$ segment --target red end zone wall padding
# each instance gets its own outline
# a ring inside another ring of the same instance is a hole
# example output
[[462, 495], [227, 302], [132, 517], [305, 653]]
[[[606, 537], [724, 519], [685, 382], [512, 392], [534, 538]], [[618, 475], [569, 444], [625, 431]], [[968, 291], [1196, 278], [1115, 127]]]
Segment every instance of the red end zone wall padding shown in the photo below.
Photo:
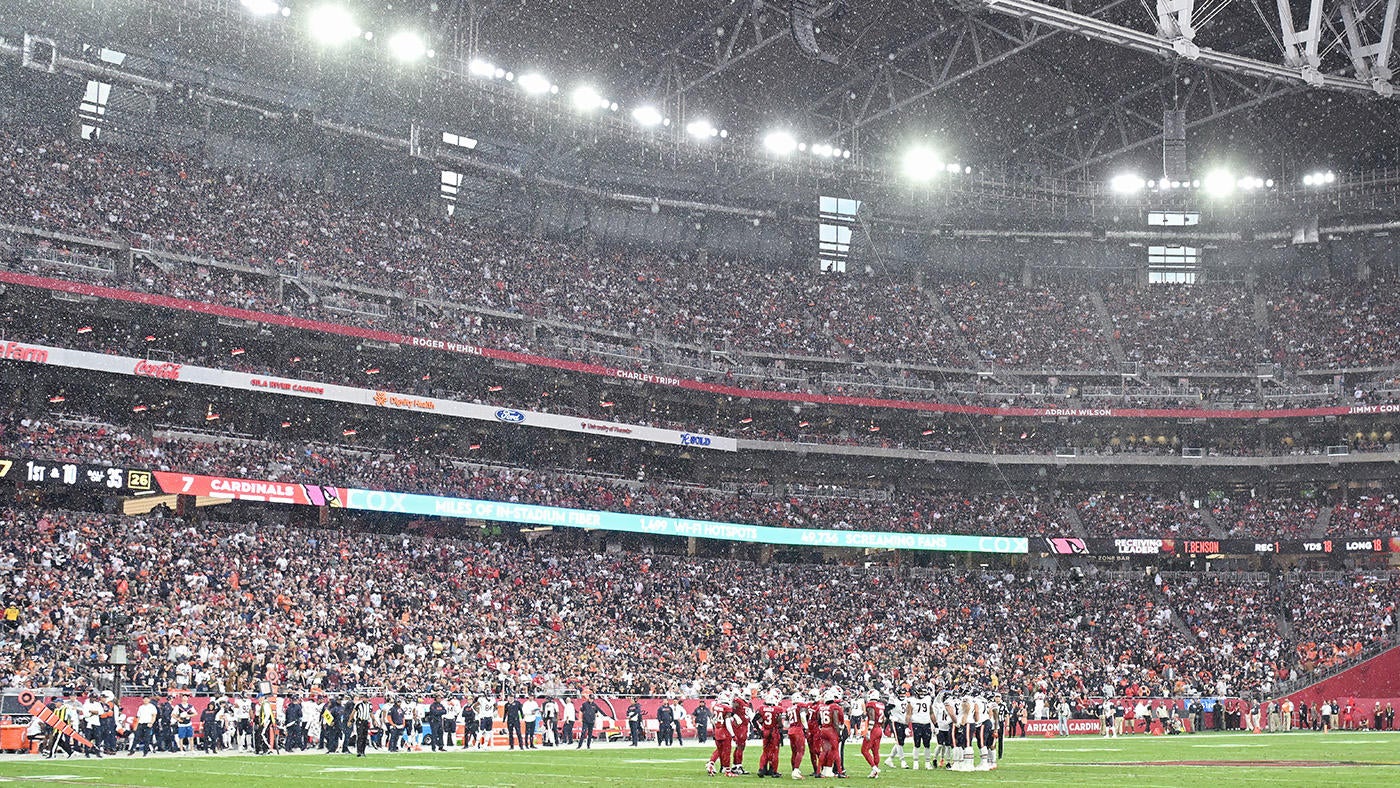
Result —
[[1309, 704], [1330, 701], [1352, 702], [1361, 713], [1369, 715], [1378, 701], [1384, 707], [1388, 702], [1400, 708], [1400, 647], [1395, 647], [1324, 680], [1287, 696], [1296, 705], [1305, 702]]

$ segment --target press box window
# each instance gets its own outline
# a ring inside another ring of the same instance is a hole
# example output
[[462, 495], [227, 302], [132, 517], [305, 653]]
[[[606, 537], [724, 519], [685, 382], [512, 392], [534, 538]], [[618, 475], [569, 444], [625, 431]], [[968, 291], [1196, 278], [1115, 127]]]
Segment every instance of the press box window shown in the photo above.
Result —
[[1194, 226], [1199, 224], [1200, 216], [1199, 212], [1177, 212], [1149, 211], [1147, 219], [1148, 226]]
[[1195, 284], [1200, 262], [1200, 251], [1198, 247], [1178, 246], [1148, 246], [1148, 284]]

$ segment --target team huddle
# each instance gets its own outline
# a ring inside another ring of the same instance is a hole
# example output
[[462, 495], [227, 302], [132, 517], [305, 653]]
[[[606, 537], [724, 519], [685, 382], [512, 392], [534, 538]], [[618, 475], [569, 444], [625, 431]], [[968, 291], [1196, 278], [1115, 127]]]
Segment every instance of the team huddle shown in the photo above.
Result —
[[[846, 704], [840, 689], [829, 689], [810, 702], [799, 692], [784, 700], [775, 692], [768, 693], [760, 706], [738, 696], [720, 696], [713, 705], [712, 730], [716, 745], [707, 765], [709, 775], [738, 776], [748, 774], [742, 765], [751, 725], [756, 725], [763, 744], [757, 777], [780, 777], [780, 749], [785, 734], [791, 750], [791, 778], [802, 779], [803, 756], [810, 757], [813, 778], [845, 778], [844, 745], [853, 735], [861, 741], [861, 754], [871, 768], [870, 779], [879, 777], [881, 742], [887, 734], [896, 740], [885, 764], [892, 767], [911, 768], [987, 771], [996, 769], [1004, 713], [997, 694], [989, 701], [979, 694], [936, 696], [930, 691], [912, 697], [902, 693], [885, 701], [877, 691]], [[912, 753], [906, 753], [905, 744], [912, 739]]]

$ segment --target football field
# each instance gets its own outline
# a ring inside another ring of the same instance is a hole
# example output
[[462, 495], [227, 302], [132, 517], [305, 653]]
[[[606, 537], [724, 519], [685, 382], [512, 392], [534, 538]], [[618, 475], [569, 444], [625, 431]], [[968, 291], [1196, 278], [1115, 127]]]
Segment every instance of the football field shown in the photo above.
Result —
[[[0, 782], [51, 783], [102, 786], [188, 786], [195, 788], [253, 785], [545, 786], [550, 785], [613, 786], [759, 782], [759, 777], [707, 777], [704, 764], [710, 750], [695, 746], [663, 748], [651, 744], [635, 748], [611, 745], [583, 751], [549, 748], [525, 752], [371, 753], [363, 759], [345, 755], [212, 756], [176, 755], [42, 760], [35, 756], [6, 756], [0, 763]], [[1400, 785], [1400, 733], [1343, 732], [1330, 734], [1214, 734], [1108, 739], [1092, 736], [1008, 741], [1000, 768], [996, 772], [973, 773], [931, 772], [883, 768], [878, 783], [899, 786], [944, 784], [1112, 786], [1116, 788], [1172, 788], [1176, 786], [1319, 786]], [[850, 780], [867, 781], [869, 771], [854, 742], [845, 750]], [[744, 762], [749, 771], [756, 771], [760, 747], [750, 744]], [[782, 762], [786, 765], [791, 752], [784, 748]]]

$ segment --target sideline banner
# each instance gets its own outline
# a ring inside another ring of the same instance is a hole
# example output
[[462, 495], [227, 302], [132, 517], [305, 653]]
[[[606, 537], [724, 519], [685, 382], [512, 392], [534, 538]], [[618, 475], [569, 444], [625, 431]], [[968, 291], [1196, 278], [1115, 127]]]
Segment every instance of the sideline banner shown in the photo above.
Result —
[[164, 493], [319, 506], [414, 515], [484, 520], [524, 525], [577, 528], [782, 545], [1021, 554], [1028, 552], [1027, 538], [787, 528], [543, 506], [505, 502], [340, 487], [241, 479], [157, 471], [154, 478]]
[[777, 401], [873, 407], [938, 413], [1020, 417], [1265, 419], [1400, 413], [1400, 404], [1226, 410], [1182, 408], [1083, 408], [999, 407], [802, 392], [752, 389], [635, 371], [478, 346], [460, 342], [407, 335], [304, 318], [255, 311], [159, 295], [0, 270], [0, 282], [218, 316], [304, 330], [372, 340], [496, 360], [732, 396]]
[[[1074, 735], [1102, 733], [1102, 725], [1099, 719], [1068, 719], [1067, 724], [1069, 734]], [[1058, 734], [1059, 724], [1057, 719], [1047, 719], [1043, 720], [1027, 720], [1026, 725], [1026, 735], [1031, 736], [1042, 736], [1046, 734]]]
[[456, 418], [511, 424], [642, 441], [677, 446], [735, 452], [738, 444], [734, 438], [525, 410], [340, 385], [128, 357], [18, 342], [0, 343], [0, 358], [56, 366], [212, 386], [242, 391], [270, 393], [334, 402], [432, 414]]

